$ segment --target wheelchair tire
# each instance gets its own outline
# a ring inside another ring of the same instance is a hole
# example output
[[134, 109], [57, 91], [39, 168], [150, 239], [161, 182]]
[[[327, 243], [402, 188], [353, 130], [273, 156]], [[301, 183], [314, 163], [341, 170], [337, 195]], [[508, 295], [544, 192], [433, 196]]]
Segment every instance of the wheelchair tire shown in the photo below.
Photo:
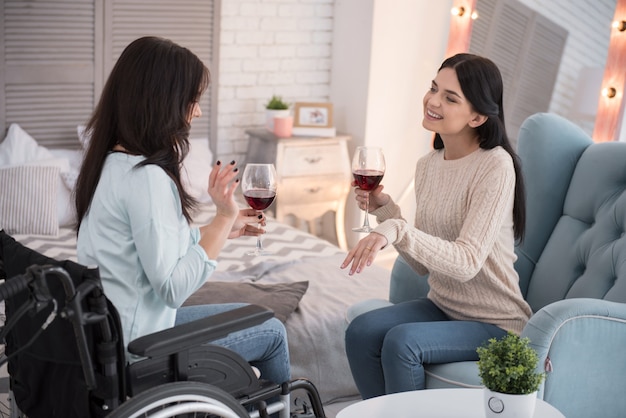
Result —
[[208, 384], [196, 382], [175, 382], [158, 386], [147, 390], [131, 398], [125, 402], [106, 417], [111, 418], [168, 417], [188, 416], [199, 417], [240, 418], [249, 418], [248, 412], [236, 399], [226, 392], [219, 388]]

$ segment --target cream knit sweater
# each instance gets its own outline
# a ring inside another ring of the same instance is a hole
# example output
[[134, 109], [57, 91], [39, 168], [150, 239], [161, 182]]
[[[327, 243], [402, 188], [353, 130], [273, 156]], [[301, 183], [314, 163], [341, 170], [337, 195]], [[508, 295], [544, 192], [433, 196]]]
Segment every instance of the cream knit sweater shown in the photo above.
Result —
[[414, 227], [402, 218], [399, 208], [393, 201], [373, 212], [379, 223], [374, 232], [384, 235], [416, 272], [429, 275], [430, 290], [428, 297], [451, 318], [461, 320], [474, 320], [492, 324], [519, 334], [532, 313], [519, 288], [519, 278], [513, 267], [515, 261], [513, 223], [512, 215], [514, 199], [515, 173], [511, 157], [503, 148], [498, 147], [490, 150], [479, 149], [466, 157], [455, 160], [443, 160], [443, 150], [433, 151], [418, 161], [415, 174], [416, 212]]

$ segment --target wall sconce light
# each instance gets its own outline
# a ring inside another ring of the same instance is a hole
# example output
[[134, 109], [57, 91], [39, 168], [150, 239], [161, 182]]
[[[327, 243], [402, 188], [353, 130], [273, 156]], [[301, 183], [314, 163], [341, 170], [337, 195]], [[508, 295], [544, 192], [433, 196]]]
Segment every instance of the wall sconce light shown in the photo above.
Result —
[[[461, 17], [465, 15], [466, 11], [465, 7], [463, 6], [459, 6], [457, 7], [453, 7], [451, 10], [451, 14], [455, 16]], [[478, 13], [474, 10], [470, 15], [470, 19], [474, 20], [478, 18]]]
[[616, 89], [613, 87], [609, 87], [602, 89], [601, 93], [603, 97], [612, 98], [616, 96]]
[[623, 21], [615, 21], [612, 23], [612, 27], [622, 32], [626, 30], [626, 21], [622, 20]]
[[465, 13], [465, 7], [461, 6], [457, 7], [453, 7], [451, 10], [451, 13], [452, 15], [462, 17]]

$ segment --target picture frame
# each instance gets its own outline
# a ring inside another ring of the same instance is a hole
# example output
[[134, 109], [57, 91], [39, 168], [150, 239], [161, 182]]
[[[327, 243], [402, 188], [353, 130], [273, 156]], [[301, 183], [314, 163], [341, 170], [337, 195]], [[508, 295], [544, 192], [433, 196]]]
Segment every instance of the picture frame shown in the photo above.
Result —
[[294, 127], [299, 127], [328, 128], [333, 127], [333, 107], [331, 102], [321, 103], [296, 102], [294, 106]]

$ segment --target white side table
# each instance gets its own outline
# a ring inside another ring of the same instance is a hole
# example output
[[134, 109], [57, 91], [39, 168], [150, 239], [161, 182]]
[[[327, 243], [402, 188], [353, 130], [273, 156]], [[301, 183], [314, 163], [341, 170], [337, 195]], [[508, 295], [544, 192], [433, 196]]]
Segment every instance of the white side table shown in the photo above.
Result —
[[275, 203], [276, 217], [278, 221], [284, 222], [287, 215], [291, 214], [308, 222], [309, 230], [313, 235], [317, 235], [315, 228], [315, 219], [330, 211], [335, 212], [335, 228], [338, 244], [343, 249], [347, 249], [344, 218], [346, 201], [352, 178], [347, 142], [351, 138], [345, 134], [332, 137], [302, 137], [280, 138], [263, 128], [247, 130], [249, 137], [249, 144], [245, 163], [274, 163], [276, 168], [278, 177], [278, 191]]
[[[355, 403], [340, 411], [335, 418], [378, 418], [382, 417], [405, 418], [484, 418], [483, 389], [471, 389], [431, 389], [393, 394], [373, 398]], [[537, 399], [534, 418], [565, 418], [556, 408], [542, 400]]]

